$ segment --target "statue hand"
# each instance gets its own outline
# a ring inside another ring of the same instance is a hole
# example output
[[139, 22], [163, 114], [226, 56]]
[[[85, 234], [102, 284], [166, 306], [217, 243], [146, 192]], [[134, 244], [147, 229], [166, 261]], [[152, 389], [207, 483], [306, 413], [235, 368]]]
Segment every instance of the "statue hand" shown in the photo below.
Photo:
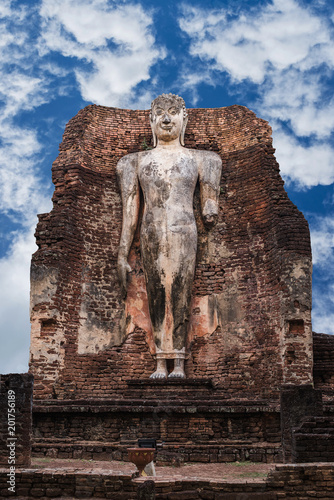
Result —
[[204, 216], [204, 222], [207, 227], [212, 227], [216, 224], [218, 216], [217, 214], [208, 214]]
[[131, 268], [129, 264], [128, 263], [126, 258], [119, 258], [118, 261], [118, 273], [120, 285], [121, 286], [122, 298], [125, 299], [127, 294], [127, 272], [131, 272]]
[[203, 217], [204, 223], [207, 227], [211, 228], [210, 227], [214, 226], [217, 221], [218, 217], [218, 207], [217, 203], [213, 200], [212, 199], [208, 199], [205, 203], [203, 210]]

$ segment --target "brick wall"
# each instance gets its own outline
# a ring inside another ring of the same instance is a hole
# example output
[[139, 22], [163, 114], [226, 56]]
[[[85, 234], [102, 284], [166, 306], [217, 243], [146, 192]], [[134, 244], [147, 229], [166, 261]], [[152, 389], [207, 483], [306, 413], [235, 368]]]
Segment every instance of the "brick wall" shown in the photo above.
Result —
[[334, 416], [315, 417], [307, 417], [299, 427], [294, 429], [292, 436], [292, 456], [293, 462], [301, 463], [320, 462], [334, 462]]
[[[201, 220], [197, 190], [194, 202], [199, 238], [188, 344], [192, 354], [186, 364], [186, 376], [197, 379], [211, 378], [215, 387], [235, 396], [243, 394], [278, 398], [280, 384], [285, 383], [312, 383], [311, 290], [311, 256], [308, 226], [303, 216], [287, 197], [274, 155], [270, 126], [246, 108], [239, 106], [217, 109], [190, 109], [186, 138], [186, 147], [213, 150], [221, 155], [223, 162], [219, 219], [215, 228], [207, 232]], [[115, 173], [116, 162], [124, 155], [141, 149], [144, 139], [150, 145], [151, 137], [147, 111], [122, 110], [89, 105], [68, 123], [58, 157], [53, 166], [54, 206], [52, 212], [40, 216], [35, 238], [39, 248], [32, 258], [31, 291], [31, 316], [32, 324], [30, 369], [35, 377], [35, 398], [111, 398], [127, 389], [127, 379], [147, 378], [153, 371], [152, 340], [137, 234], [129, 258], [133, 269], [129, 286], [136, 290], [141, 304], [139, 314], [134, 314], [134, 304], [122, 302], [116, 274], [116, 260], [122, 220], [120, 198]]]
[[33, 377], [29, 374], [9, 374], [7, 375], [0, 375], [0, 464], [13, 467], [22, 466], [30, 465], [31, 455], [32, 421], [32, 407]]
[[105, 402], [97, 401], [41, 401], [34, 405], [34, 441], [33, 450], [34, 456], [48, 456], [62, 458], [80, 458], [100, 460], [127, 460], [127, 448], [136, 446], [139, 438], [155, 438], [159, 444], [157, 459], [159, 463], [188, 462], [232, 462], [238, 460], [248, 460], [262, 462], [278, 462], [282, 461], [281, 446], [280, 416], [277, 405], [269, 405], [265, 402], [253, 401], [246, 402], [210, 400], [204, 398], [167, 400], [161, 397], [153, 399], [124, 399]]
[[[238, 481], [230, 482], [219, 479], [214, 481], [190, 479], [157, 481], [147, 489], [151, 494], [153, 499], [186, 500], [208, 499], [213, 500], [236, 500], [251, 499], [271, 500], [282, 499], [294, 500], [320, 498], [326, 499], [333, 498], [334, 482], [334, 468], [332, 464], [312, 464], [314, 465], [278, 466], [269, 475], [267, 480]], [[94, 497], [99, 498], [112, 498], [116, 500], [135, 500], [146, 496], [140, 496], [138, 490], [142, 490], [144, 484], [139, 480], [134, 479], [134, 474], [111, 476], [108, 471], [102, 473], [98, 470], [93, 470], [88, 473], [76, 470], [64, 471], [50, 469], [46, 471], [27, 470], [20, 472], [17, 476], [17, 495], [21, 495], [27, 498], [56, 498], [62, 496], [80, 498]], [[2, 498], [14, 497], [6, 488], [6, 471], [0, 468], [0, 493]]]
[[280, 406], [283, 458], [284, 462], [288, 463], [295, 460], [291, 459], [294, 452], [293, 434], [294, 428], [299, 427], [305, 417], [321, 415], [323, 414], [322, 394], [320, 390], [316, 390], [310, 385], [302, 385], [298, 386], [284, 385], [281, 389]]
[[314, 359], [314, 382], [316, 386], [324, 390], [330, 389], [334, 389], [334, 335], [313, 333]]

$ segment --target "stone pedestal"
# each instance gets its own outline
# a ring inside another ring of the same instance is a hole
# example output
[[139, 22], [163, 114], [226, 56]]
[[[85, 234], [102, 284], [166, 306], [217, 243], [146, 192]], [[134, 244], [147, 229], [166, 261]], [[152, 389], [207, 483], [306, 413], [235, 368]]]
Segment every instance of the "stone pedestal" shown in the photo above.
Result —
[[277, 402], [260, 399], [229, 399], [224, 392], [213, 388], [210, 381], [176, 380], [157, 381], [148, 379], [137, 383], [131, 382], [120, 398], [109, 400], [91, 400], [64, 401], [46, 400], [34, 401], [34, 454], [38, 456], [51, 456], [63, 458], [75, 458], [105, 460], [111, 459], [127, 460], [127, 449], [136, 446], [139, 438], [154, 438], [157, 442], [157, 464], [167, 464], [174, 465], [186, 462], [228, 462], [248, 460], [259, 462], [282, 462], [279, 406]]

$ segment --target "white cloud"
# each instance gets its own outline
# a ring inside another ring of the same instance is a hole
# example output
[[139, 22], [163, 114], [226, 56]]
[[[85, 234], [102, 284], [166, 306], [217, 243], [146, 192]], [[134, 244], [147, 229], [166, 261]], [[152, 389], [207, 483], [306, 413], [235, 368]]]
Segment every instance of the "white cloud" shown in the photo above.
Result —
[[11, 72], [7, 72], [6, 77], [1, 79], [0, 84], [0, 99], [5, 103], [5, 107], [0, 118], [12, 117], [22, 111], [30, 110], [48, 101], [48, 98], [44, 95], [45, 89], [44, 87], [45, 83], [41, 78], [27, 75], [17, 70]]
[[326, 217], [319, 217], [315, 218], [311, 225], [311, 236], [312, 246], [313, 262], [314, 266], [318, 266], [327, 272], [329, 262], [333, 261], [333, 278], [334, 276], [334, 218], [328, 216]]
[[[23, 7], [11, 8], [11, 2], [2, 2], [0, 9], [0, 69], [2, 76], [0, 83], [0, 102], [1, 106], [0, 125], [0, 211], [3, 217], [8, 216], [11, 224], [13, 221], [18, 229], [7, 234], [3, 240], [9, 244], [6, 255], [0, 259], [0, 317], [2, 334], [1, 339], [1, 373], [27, 371], [29, 340], [29, 273], [31, 254], [36, 248], [33, 235], [36, 222], [36, 213], [50, 210], [49, 185], [41, 179], [39, 170], [40, 162], [41, 146], [36, 129], [20, 124], [20, 116], [22, 112], [33, 110], [50, 99], [48, 88], [49, 81], [39, 69], [36, 50], [30, 39], [28, 11]], [[34, 8], [30, 8], [29, 15], [34, 15]]]
[[10, 0], [2, 0], [1, 4], [0, 5], [0, 18], [6, 17], [10, 15], [11, 11], [10, 6]]
[[313, 297], [313, 311], [312, 315], [313, 331], [318, 332], [316, 333], [334, 334], [334, 313], [330, 312], [334, 309], [334, 291], [332, 288], [331, 293], [325, 294], [319, 290], [319, 295], [317, 294], [317, 290], [314, 290]]
[[[217, 83], [224, 74], [229, 76], [232, 82], [238, 84], [240, 90], [242, 83], [250, 82], [255, 85], [259, 96], [255, 101], [248, 103], [260, 116], [268, 120], [276, 129], [274, 136], [278, 159], [284, 176], [301, 187], [309, 187], [319, 184], [330, 184], [334, 179], [331, 163], [334, 153], [333, 148], [323, 142], [330, 137], [334, 129], [334, 99], [330, 98], [332, 85], [331, 80], [334, 76], [334, 47], [328, 18], [312, 12], [311, 8], [302, 5], [295, 0], [275, 0], [264, 5], [254, 7], [246, 13], [230, 16], [231, 12], [226, 8], [210, 11], [192, 7], [184, 7], [182, 16], [179, 21], [181, 29], [189, 35], [191, 43], [190, 47], [191, 55], [199, 57], [202, 61], [201, 71], [217, 72], [211, 80]], [[290, 137], [282, 132], [280, 122], [289, 125], [291, 132]], [[296, 137], [309, 138], [309, 146], [303, 147]]]
[[144, 55], [139, 59], [136, 53], [132, 53], [121, 56], [114, 55], [111, 53], [106, 52], [96, 56], [94, 61], [95, 71], [92, 73], [80, 70], [76, 71], [76, 76], [81, 88], [82, 95], [85, 100], [99, 103], [105, 105], [112, 103], [116, 103], [121, 106], [123, 102], [129, 101], [129, 95], [134, 87], [141, 81], [149, 79], [149, 71], [148, 73], [149, 64], [144, 64], [151, 61], [146, 61]]
[[333, 158], [334, 152], [330, 145], [323, 143], [316, 143], [309, 146], [302, 146], [296, 138], [284, 132], [277, 123], [273, 123], [273, 145], [276, 149], [275, 155], [280, 166], [281, 174], [288, 184], [293, 183], [296, 189], [300, 188], [302, 189], [311, 187], [319, 184], [328, 185], [334, 182], [334, 177]]
[[36, 213], [50, 206], [47, 197], [49, 186], [42, 182], [38, 170], [41, 147], [36, 130], [20, 125], [17, 118], [22, 111], [31, 111], [51, 98], [47, 91], [48, 80], [39, 75], [38, 64], [35, 68], [36, 52], [32, 43], [26, 43], [29, 36], [25, 9], [11, 9], [9, 1], [1, 11], [2, 20], [0, 26], [1, 32], [4, 36], [1, 40], [2, 47], [0, 61], [0, 69], [2, 76], [0, 83], [0, 101], [2, 105], [0, 119], [0, 211], [25, 226], [29, 226], [36, 217]]
[[44, 0], [41, 8], [40, 13], [47, 21], [52, 26], [61, 32], [63, 27], [65, 32], [59, 41], [69, 40], [71, 35], [79, 45], [86, 46], [87, 48], [99, 48], [102, 46], [107, 46], [108, 39], [112, 39], [118, 44], [122, 44], [134, 50], [142, 47], [146, 48], [147, 39], [152, 38], [147, 32], [151, 20], [142, 7], [138, 4], [120, 4], [113, 8], [111, 7], [109, 2], [101, 0], [76, 2], [73, 0]]
[[0, 281], [1, 285], [0, 290], [0, 319], [2, 335], [1, 338], [1, 364], [0, 373], [19, 372], [26, 372], [28, 367], [28, 356], [30, 339], [29, 328], [29, 278], [31, 254], [36, 250], [36, 246], [34, 242], [33, 228], [30, 228], [24, 232], [11, 234], [12, 242], [7, 255], [0, 260]]
[[192, 37], [191, 54], [213, 61], [217, 69], [227, 71], [234, 80], [248, 79], [256, 83], [260, 83], [264, 81], [271, 67], [281, 70], [302, 63], [308, 56], [315, 45], [323, 44], [327, 51], [331, 44], [329, 33], [321, 19], [314, 16], [306, 9], [302, 7], [294, 0], [274, 0], [273, 4], [267, 4], [260, 11], [258, 7], [246, 15], [240, 15], [237, 19], [231, 20], [227, 17], [228, 12], [221, 9], [208, 15], [206, 10], [184, 7], [184, 16], [180, 20], [180, 27]]
[[14, 126], [10, 121], [0, 121], [1, 127], [1, 136], [2, 146], [0, 149], [0, 210], [2, 213], [9, 214], [24, 225], [28, 225], [35, 219], [36, 213], [46, 211], [50, 209], [51, 202], [49, 200], [49, 185], [40, 179], [36, 166], [41, 146], [38, 141], [35, 131]]
[[334, 300], [334, 218], [330, 216], [325, 217], [317, 217], [311, 220], [310, 228], [311, 232], [312, 249], [314, 270], [317, 274], [317, 282], [313, 290], [313, 329], [320, 333], [329, 333], [334, 334]]
[[[151, 66], [160, 58], [165, 57], [165, 51], [155, 46], [155, 40], [150, 31], [152, 20], [150, 13], [146, 13], [139, 4], [119, 4], [113, 7], [105, 0], [84, 1], [79, 4], [73, 0], [58, 1], [50, 0], [43, 0], [40, 13], [43, 19], [43, 28], [39, 44], [40, 53], [45, 54], [51, 51], [56, 51], [66, 57], [76, 58], [78, 62], [73, 64], [76, 77], [79, 84], [83, 99], [99, 104], [113, 106], [125, 105], [135, 99], [135, 87], [140, 83], [149, 79]], [[90, 65], [86, 69], [83, 64]]]
[[308, 136], [313, 135], [320, 139], [328, 138], [332, 132], [334, 127], [334, 99], [323, 98], [321, 80], [323, 75], [320, 71], [316, 73], [303, 72], [295, 68], [291, 68], [285, 72], [274, 71], [270, 80], [262, 86], [261, 99], [257, 103], [259, 108], [265, 115], [273, 120], [281, 120], [289, 123], [297, 136]]

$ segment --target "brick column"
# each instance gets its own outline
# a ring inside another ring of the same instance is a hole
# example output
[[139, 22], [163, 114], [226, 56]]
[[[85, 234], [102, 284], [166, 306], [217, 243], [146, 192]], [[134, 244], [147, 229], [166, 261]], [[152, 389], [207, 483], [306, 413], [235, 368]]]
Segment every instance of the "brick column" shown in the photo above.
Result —
[[300, 425], [304, 416], [316, 416], [322, 414], [322, 395], [321, 391], [315, 389], [310, 385], [292, 386], [294, 385], [285, 385], [281, 387], [280, 401], [281, 411], [281, 425], [282, 439], [283, 457], [284, 463], [290, 463], [292, 459], [292, 429]]

